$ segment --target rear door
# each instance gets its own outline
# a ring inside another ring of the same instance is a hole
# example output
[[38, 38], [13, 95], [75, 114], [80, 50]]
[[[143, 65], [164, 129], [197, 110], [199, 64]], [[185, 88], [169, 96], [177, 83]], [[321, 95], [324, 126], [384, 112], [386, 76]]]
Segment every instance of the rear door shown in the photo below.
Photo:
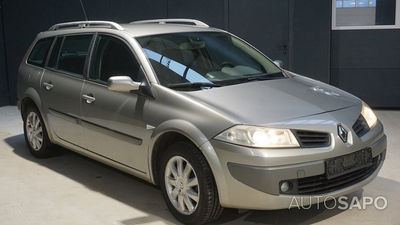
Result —
[[91, 65], [91, 71], [88, 79], [84, 84], [80, 100], [82, 108], [83, 124], [87, 144], [90, 151], [123, 165], [134, 169], [143, 174], [147, 171], [147, 140], [150, 135], [143, 120], [145, 106], [147, 103], [147, 98], [138, 95], [134, 93], [129, 93], [115, 92], [108, 90], [107, 85], [108, 78], [112, 76], [130, 76], [134, 81], [141, 82], [144, 78], [143, 73], [140, 66], [128, 44], [123, 40], [117, 37], [103, 34], [99, 34], [95, 44]]
[[50, 125], [57, 137], [74, 145], [79, 147], [86, 148], [85, 140], [83, 134], [83, 129], [80, 122], [81, 112], [80, 108], [81, 92], [84, 78], [83, 78], [88, 52], [93, 36], [92, 34], [79, 35], [63, 36], [58, 37], [53, 47], [46, 71], [44, 73], [41, 84], [41, 93], [43, 102]]

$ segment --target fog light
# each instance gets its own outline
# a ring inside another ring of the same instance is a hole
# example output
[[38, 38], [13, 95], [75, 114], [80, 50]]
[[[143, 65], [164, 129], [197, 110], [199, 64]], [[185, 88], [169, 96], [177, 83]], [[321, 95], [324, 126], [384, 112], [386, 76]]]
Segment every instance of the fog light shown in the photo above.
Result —
[[290, 182], [286, 181], [282, 183], [281, 184], [281, 188], [280, 186], [281, 192], [285, 193], [289, 191], [290, 191], [291, 187], [292, 186]]

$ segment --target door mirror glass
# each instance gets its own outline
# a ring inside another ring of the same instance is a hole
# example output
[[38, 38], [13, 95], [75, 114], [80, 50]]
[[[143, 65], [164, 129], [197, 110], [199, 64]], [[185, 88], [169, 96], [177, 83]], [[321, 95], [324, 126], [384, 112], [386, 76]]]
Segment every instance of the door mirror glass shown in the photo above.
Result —
[[113, 76], [108, 79], [108, 89], [112, 91], [123, 92], [125, 92], [138, 91], [140, 87], [141, 83], [137, 82], [135, 82], [128, 76]]

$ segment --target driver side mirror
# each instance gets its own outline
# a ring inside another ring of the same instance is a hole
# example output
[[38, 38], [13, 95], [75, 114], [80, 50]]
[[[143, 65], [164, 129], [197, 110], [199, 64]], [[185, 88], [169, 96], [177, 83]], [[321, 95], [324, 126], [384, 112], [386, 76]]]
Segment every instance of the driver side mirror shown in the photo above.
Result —
[[138, 91], [140, 87], [141, 83], [137, 82], [135, 82], [128, 76], [113, 76], [108, 79], [108, 89], [112, 91], [123, 92], [125, 92]]

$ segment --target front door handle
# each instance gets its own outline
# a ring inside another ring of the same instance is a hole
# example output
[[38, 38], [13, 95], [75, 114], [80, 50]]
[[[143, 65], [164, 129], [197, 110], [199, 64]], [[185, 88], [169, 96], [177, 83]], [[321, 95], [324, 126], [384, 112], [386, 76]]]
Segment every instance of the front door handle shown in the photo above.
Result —
[[85, 95], [82, 95], [82, 98], [89, 104], [95, 101], [96, 100], [93, 96], [92, 94], [87, 95], [83, 94]]
[[45, 82], [44, 81], [43, 86], [47, 89], [45, 90], [50, 90], [54, 87], [52, 83], [50, 81], [49, 83]]

